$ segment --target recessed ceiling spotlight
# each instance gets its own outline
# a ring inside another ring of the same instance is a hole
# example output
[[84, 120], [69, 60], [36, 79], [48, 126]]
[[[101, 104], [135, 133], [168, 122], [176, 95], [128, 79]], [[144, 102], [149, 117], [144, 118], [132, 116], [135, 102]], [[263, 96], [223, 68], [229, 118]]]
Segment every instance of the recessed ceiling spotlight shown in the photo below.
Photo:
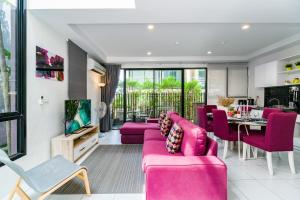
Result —
[[154, 29], [154, 25], [152, 24], [150, 24], [147, 26], [148, 30], [153, 30]]
[[208, 51], [207, 53], [208, 55], [212, 54], [212, 51]]
[[147, 54], [148, 56], [152, 55], [152, 52], [148, 51]]
[[174, 43], [177, 45], [181, 44], [177, 41]]
[[227, 43], [225, 41], [221, 41], [221, 45], [225, 45]]
[[241, 26], [242, 31], [243, 30], [246, 30], [250, 28], [250, 25], [249, 24], [245, 24]]

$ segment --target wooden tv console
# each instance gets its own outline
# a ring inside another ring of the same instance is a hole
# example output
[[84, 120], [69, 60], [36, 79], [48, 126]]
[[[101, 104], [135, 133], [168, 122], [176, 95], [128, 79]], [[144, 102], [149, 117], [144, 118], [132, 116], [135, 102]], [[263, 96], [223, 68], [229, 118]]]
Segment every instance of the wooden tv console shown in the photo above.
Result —
[[99, 140], [98, 131], [98, 126], [92, 126], [90, 127], [81, 129], [77, 133], [67, 136], [65, 136], [65, 134], [60, 135], [51, 139], [51, 156], [53, 157], [57, 155], [61, 155], [65, 158], [73, 162], [77, 161], [79, 158], [91, 150], [91, 148], [98, 144]]

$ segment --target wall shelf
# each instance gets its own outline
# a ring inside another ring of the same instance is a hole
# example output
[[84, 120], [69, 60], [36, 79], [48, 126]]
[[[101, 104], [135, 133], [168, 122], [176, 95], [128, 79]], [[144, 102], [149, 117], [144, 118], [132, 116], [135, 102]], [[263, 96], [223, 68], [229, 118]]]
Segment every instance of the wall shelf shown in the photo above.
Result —
[[283, 71], [277, 73], [279, 74], [293, 74], [300, 73], [300, 69], [293, 69], [295, 70]]

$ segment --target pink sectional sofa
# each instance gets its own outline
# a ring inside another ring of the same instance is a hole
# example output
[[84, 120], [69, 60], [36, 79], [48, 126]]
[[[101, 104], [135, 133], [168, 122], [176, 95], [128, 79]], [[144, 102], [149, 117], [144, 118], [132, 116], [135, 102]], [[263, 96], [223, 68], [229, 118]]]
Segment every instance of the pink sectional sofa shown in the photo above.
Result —
[[166, 138], [161, 135], [159, 129], [145, 129], [144, 134], [143, 159], [142, 167], [144, 171], [146, 179], [146, 199], [149, 200], [227, 200], [227, 170], [226, 166], [217, 156], [217, 143], [213, 140], [206, 136], [206, 131], [177, 115], [171, 115], [172, 122], [177, 122], [183, 129], [184, 135], [180, 152], [173, 154], [168, 153], [166, 146]]

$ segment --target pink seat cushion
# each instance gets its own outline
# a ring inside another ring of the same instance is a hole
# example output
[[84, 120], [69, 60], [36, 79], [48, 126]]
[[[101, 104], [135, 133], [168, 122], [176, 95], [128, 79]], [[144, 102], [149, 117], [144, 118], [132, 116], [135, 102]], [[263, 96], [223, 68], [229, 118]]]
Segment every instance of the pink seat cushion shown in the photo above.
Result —
[[148, 129], [159, 129], [159, 127], [158, 123], [143, 123], [131, 122], [127, 122], [123, 124], [123, 125], [120, 129], [120, 133], [124, 135], [143, 135], [145, 130]]
[[145, 139], [143, 149], [143, 168], [147, 162], [147, 156], [151, 155], [151, 156], [155, 155], [156, 156], [162, 157], [183, 156], [183, 153], [179, 152], [175, 153], [176, 154], [171, 154], [167, 151], [166, 144], [166, 140], [162, 141], [158, 141], [150, 140], [146, 141]]
[[254, 146], [264, 150], [268, 150], [265, 147], [265, 137], [264, 135], [256, 134], [254, 135], [246, 136], [248, 135], [243, 136], [243, 141], [248, 144], [252, 146]]
[[167, 149], [166, 148], [166, 140], [162, 141], [155, 141], [147, 140], [149, 141], [144, 141], [143, 152], [143, 156], [145, 159], [145, 156], [149, 155], [153, 155], [170, 156], [183, 156], [183, 153], [180, 152], [173, 154], [168, 153]]
[[181, 147], [181, 152], [186, 156], [200, 156], [205, 154], [206, 150], [206, 138], [207, 136], [206, 131], [198, 126], [194, 125], [194, 124], [187, 120], [184, 119], [178, 122], [179, 126], [183, 129], [183, 139]]
[[152, 140], [157, 141], [166, 141], [166, 138], [165, 137], [161, 135], [160, 130], [152, 129], [146, 129], [144, 133], [144, 141]]

